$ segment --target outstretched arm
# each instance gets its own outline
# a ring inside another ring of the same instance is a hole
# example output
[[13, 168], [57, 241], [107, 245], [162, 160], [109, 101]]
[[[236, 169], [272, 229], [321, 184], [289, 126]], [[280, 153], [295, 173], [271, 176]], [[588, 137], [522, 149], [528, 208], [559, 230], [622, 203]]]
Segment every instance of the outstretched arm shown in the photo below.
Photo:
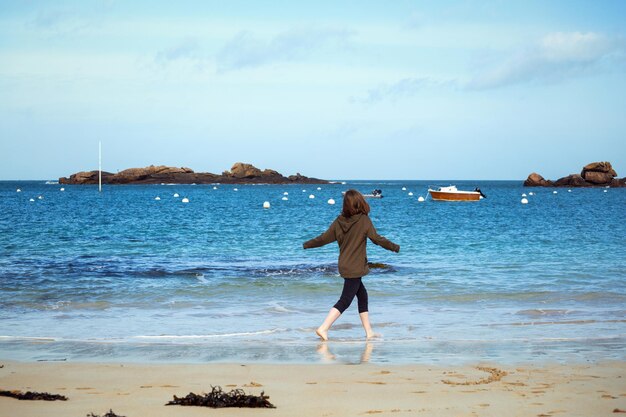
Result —
[[319, 236], [304, 243], [302, 248], [306, 249], [320, 247], [330, 243], [336, 240], [336, 236], [334, 230], [335, 222], [333, 222], [328, 229], [328, 230], [323, 233]]
[[367, 232], [367, 237], [374, 243], [388, 250], [398, 253], [400, 249], [400, 246], [394, 243], [382, 236], [378, 234], [373, 224], [370, 219], [370, 226]]

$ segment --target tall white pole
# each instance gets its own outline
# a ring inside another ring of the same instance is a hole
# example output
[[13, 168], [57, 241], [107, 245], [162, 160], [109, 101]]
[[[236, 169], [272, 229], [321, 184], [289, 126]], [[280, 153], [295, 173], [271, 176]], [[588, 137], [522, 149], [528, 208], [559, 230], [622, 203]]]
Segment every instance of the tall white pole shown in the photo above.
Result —
[[101, 141], [99, 141], [99, 192], [103, 191], [102, 190], [101, 173]]

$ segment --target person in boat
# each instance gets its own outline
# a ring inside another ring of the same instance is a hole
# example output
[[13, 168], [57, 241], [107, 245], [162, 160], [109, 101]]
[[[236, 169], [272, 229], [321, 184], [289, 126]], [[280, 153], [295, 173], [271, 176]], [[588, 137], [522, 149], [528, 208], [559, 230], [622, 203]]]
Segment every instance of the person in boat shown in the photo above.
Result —
[[367, 238], [377, 245], [394, 252], [399, 253], [400, 246], [378, 234], [369, 216], [370, 208], [361, 193], [353, 189], [347, 191], [344, 196], [342, 212], [333, 222], [327, 230], [319, 236], [304, 243], [302, 248], [306, 249], [319, 247], [337, 241], [339, 246], [339, 255], [338, 266], [340, 275], [344, 280], [342, 293], [338, 301], [330, 310], [325, 320], [316, 330], [316, 334], [324, 341], [328, 340], [328, 331], [332, 325], [350, 305], [355, 297], [357, 298], [359, 315], [368, 340], [374, 336], [369, 319], [368, 302], [368, 293], [361, 279], [369, 273], [366, 249]]

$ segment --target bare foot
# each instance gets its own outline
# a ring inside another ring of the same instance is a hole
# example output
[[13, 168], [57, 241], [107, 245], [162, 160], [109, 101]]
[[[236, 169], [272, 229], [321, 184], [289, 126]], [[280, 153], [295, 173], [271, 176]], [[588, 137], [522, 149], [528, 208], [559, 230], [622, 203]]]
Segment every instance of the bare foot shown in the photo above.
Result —
[[320, 328], [318, 328], [315, 333], [324, 341], [328, 341], [328, 337], [327, 330], [324, 330]]
[[370, 332], [372, 333], [366, 334], [366, 340], [369, 340], [382, 339], [382, 334], [378, 333]]

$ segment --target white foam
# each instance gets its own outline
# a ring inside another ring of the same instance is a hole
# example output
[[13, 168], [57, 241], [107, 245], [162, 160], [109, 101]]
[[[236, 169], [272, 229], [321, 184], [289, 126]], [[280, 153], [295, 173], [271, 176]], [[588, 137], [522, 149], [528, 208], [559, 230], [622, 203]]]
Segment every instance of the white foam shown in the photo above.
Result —
[[268, 334], [272, 334], [278, 332], [286, 330], [284, 329], [278, 328], [276, 329], [272, 329], [248, 332], [223, 333], [221, 334], [192, 335], [140, 335], [131, 337], [135, 339], [156, 340], [185, 340], [208, 339], [217, 338], [236, 337], [260, 335]]
[[51, 342], [59, 340], [60, 339], [52, 337], [34, 336], [16, 336], [0, 335], [0, 340], [17, 340], [38, 341], [44, 341]]

